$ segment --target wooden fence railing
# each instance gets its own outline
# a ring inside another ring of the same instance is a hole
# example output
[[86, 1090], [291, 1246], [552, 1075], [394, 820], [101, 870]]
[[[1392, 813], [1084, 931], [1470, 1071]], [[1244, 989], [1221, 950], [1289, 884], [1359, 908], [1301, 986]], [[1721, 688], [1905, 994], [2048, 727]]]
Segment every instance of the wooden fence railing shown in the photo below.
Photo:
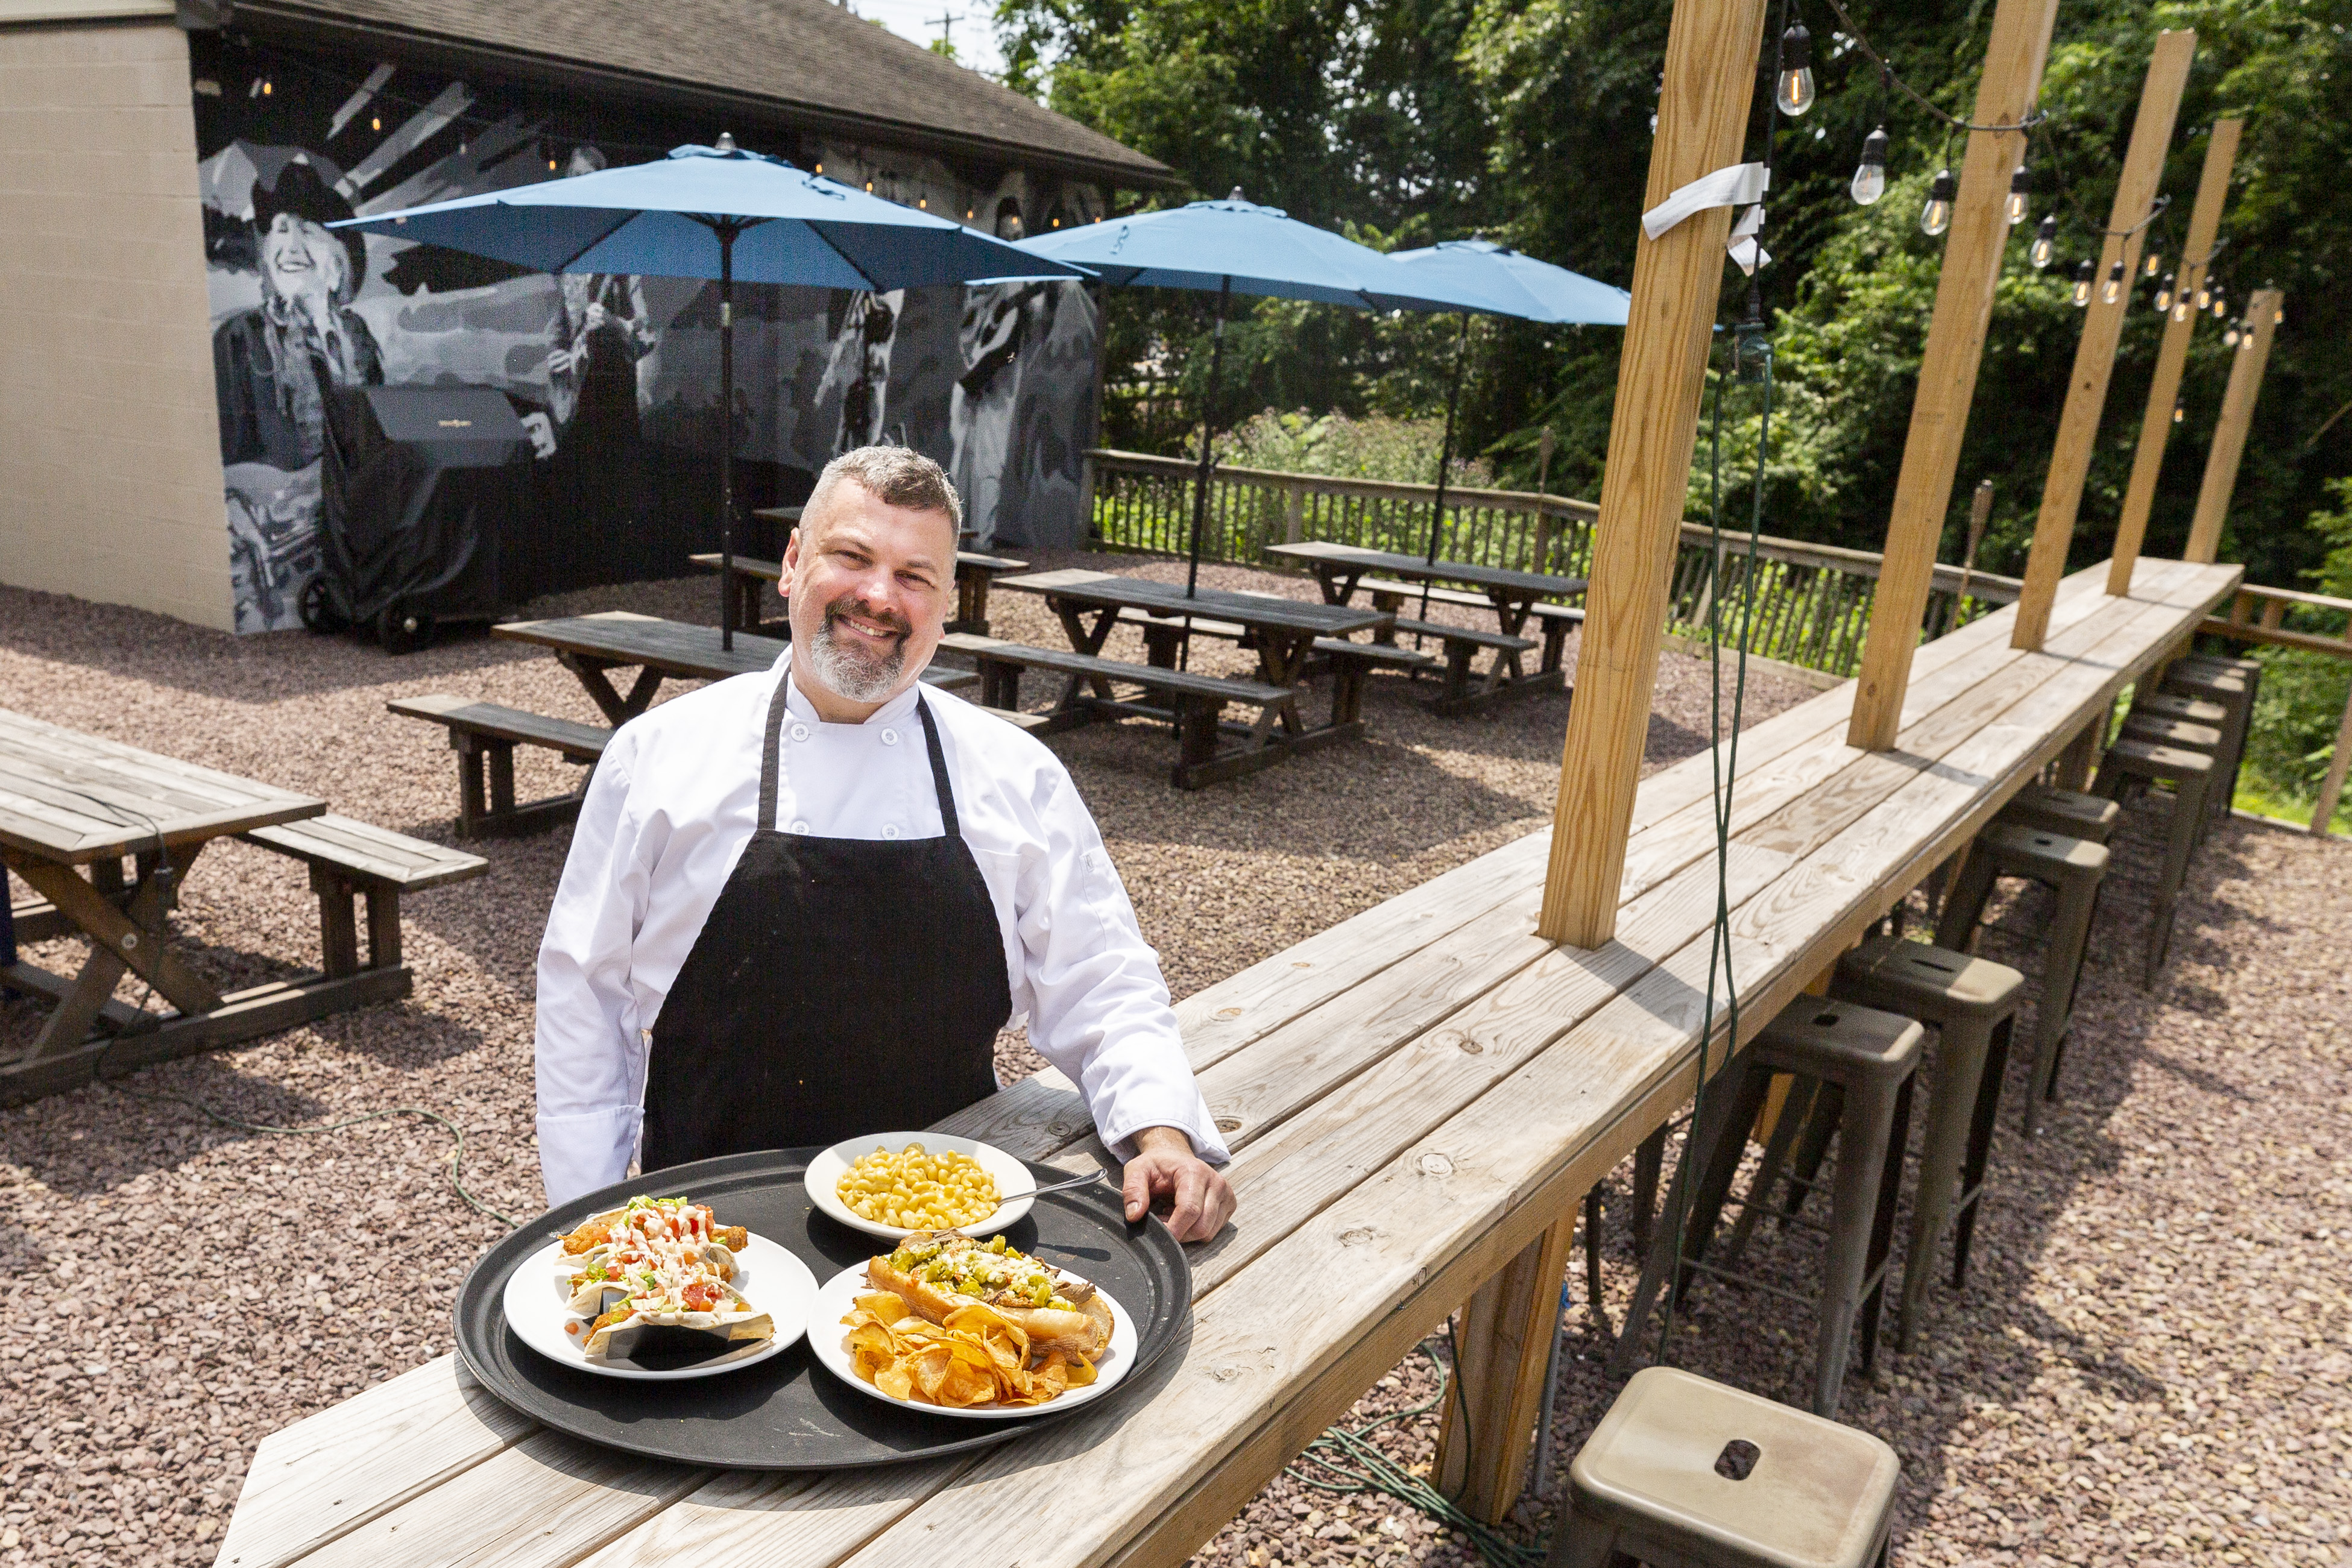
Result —
[[[2352, 662], [2352, 599], [2250, 584], [2240, 588], [2226, 618], [2210, 617], [2200, 623], [2200, 632], [2244, 643], [2299, 649]], [[2352, 768], [2352, 694], [2348, 695], [2310, 825], [2315, 835], [2327, 833], [2346, 786], [2348, 767]], [[2345, 623], [2332, 632], [2315, 629], [2341, 616]], [[2284, 624], [2291, 614], [2302, 623], [2295, 628]]]
[[[1434, 486], [1223, 466], [1212, 476], [1202, 559], [1256, 565], [1269, 544], [1319, 539], [1415, 554], [1427, 549]], [[1756, 653], [1843, 676], [1854, 673], [1880, 566], [1876, 554], [1766, 536], [1757, 540], [1750, 647]], [[1588, 501], [1533, 493], [1448, 486], [1442, 558], [1581, 577], [1589, 569], [1595, 507]], [[1181, 554], [1188, 547], [1195, 468], [1184, 460], [1097, 448], [1087, 455], [1096, 537], [1108, 548]], [[1685, 523], [1669, 610], [1670, 627], [1688, 630], [1705, 624], [1716, 591], [1730, 609], [1748, 590], [1748, 537], [1729, 534], [1718, 570], [1705, 526]], [[1927, 612], [1926, 636], [1936, 637], [2018, 596], [2017, 580], [1938, 566]]]

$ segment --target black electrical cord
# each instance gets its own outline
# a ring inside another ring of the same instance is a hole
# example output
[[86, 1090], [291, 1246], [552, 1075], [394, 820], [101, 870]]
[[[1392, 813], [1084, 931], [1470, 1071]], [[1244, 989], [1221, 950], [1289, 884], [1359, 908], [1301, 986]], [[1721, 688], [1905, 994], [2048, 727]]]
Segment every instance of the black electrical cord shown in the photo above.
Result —
[[2017, 122], [1980, 124], [1955, 116], [1937, 106], [1904, 82], [1852, 19], [1839, 0], [1825, 0], [1841, 23], [1841, 30], [1853, 40], [1858, 50], [1881, 69], [1883, 83], [1890, 83], [1930, 116], [1946, 122], [1952, 129], [2000, 132], [2029, 130], [2048, 116], [2037, 109]]

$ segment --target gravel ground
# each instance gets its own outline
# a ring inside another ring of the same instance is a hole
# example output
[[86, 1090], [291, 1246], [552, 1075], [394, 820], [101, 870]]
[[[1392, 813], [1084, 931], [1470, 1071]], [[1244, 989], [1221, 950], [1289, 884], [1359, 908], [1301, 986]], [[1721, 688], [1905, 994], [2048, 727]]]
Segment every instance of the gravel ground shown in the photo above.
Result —
[[[2162, 989], [2146, 996], [2127, 977], [2162, 810], [2136, 811], [2084, 982], [2063, 1103], [2031, 1146], [2005, 1132], [1969, 1291], [1937, 1295], [1927, 1349], [1850, 1386], [1844, 1415], [1903, 1450], [1902, 1561], [2338, 1561], [2348, 1522], [2346, 1125], [2345, 845], [2234, 822], [2200, 857]], [[531, 956], [566, 836], [492, 843], [493, 874], [409, 903], [413, 998], [0, 1113], [0, 1262], [13, 1281], [0, 1338], [0, 1562], [207, 1562], [256, 1443], [271, 1431], [448, 1349], [446, 1312], [462, 1264], [384, 1297], [368, 1260], [450, 1232], [467, 1259], [504, 1228], [459, 1206], [447, 1186], [448, 1134], [407, 1114], [317, 1137], [241, 1132], [161, 1095], [190, 1096], [243, 1122], [309, 1127], [401, 1105], [445, 1113], [467, 1133], [468, 1184], [488, 1207], [522, 1216], [537, 1209], [529, 1062]], [[1166, 789], [1166, 737], [1129, 725], [1055, 738], [1094, 808], [1179, 996], [1529, 830], [1549, 812], [1564, 709], [1549, 697], [1467, 720], [1430, 717], [1383, 676], [1367, 703], [1372, 737], [1194, 795]], [[236, 640], [129, 611], [0, 589], [0, 701], [26, 713], [325, 796], [339, 810], [444, 841], [455, 788], [437, 735], [383, 712], [385, 697], [445, 689], [593, 721], [585, 695], [548, 659], [472, 638], [392, 663], [364, 644], [289, 634]], [[174, 927], [196, 960], [226, 983], [253, 983], [316, 962], [316, 910], [295, 864], [233, 842], [211, 849], [187, 882]], [[1280, 1479], [1202, 1553], [1202, 1562], [1466, 1562], [1463, 1542], [1385, 1497], [1318, 1492]], [[1699, 1291], [1675, 1343], [1676, 1361], [1785, 1398], [1805, 1377], [1810, 1320], [1758, 1329], [1735, 1298]], [[1605, 1406], [1605, 1338], [1578, 1291], [1566, 1320], [1562, 1461]], [[1705, 744], [1706, 667], [1668, 653], [1649, 739], [1653, 767]], [[708, 620], [713, 586], [704, 579], [598, 591], [538, 610], [625, 607]], [[1417, 1353], [1370, 1391], [1351, 1422], [1428, 1405], [1439, 1361]], [[1375, 1437], [1402, 1466], [1426, 1465], [1436, 1422], [1421, 1409]], [[1059, 643], [1034, 600], [1001, 595], [999, 634]], [[1607, 1229], [1612, 1322], [1633, 1282], [1620, 1201]], [[566, 788], [572, 770], [539, 753], [518, 760], [525, 797]], [[1751, 722], [1808, 695], [1790, 681], [1751, 681]], [[38, 1015], [25, 1002], [0, 1004], [0, 1051], [28, 1040]], [[1807, 1261], [1793, 1243], [1763, 1238], [1757, 1262], [1801, 1278]], [[1300, 581], [1213, 567], [1208, 581], [1310, 594]], [[2039, 909], [2030, 893], [1997, 915], [2029, 931]], [[1035, 1060], [1014, 1036], [1000, 1051], [1009, 1073]], [[1522, 1538], [1549, 1527], [1544, 1505], [1522, 1504]], [[60, 942], [27, 956], [68, 967], [78, 950]], [[2001, 957], [2030, 944], [1996, 929], [1986, 949]]]

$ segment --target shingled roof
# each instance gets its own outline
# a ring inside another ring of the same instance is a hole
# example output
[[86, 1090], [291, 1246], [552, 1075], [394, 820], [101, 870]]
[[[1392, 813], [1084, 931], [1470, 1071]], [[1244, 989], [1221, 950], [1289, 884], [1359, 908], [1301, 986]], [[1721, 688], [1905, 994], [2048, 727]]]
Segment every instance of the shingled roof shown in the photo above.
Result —
[[596, 78], [756, 105], [801, 128], [968, 157], [992, 155], [1136, 187], [1174, 183], [1167, 166], [824, 0], [663, 0], [642, 4], [565, 4], [556, 0], [216, 0], [183, 8], [212, 13], [216, 25], [281, 26], [297, 33], [387, 37], [501, 56], [551, 76]]

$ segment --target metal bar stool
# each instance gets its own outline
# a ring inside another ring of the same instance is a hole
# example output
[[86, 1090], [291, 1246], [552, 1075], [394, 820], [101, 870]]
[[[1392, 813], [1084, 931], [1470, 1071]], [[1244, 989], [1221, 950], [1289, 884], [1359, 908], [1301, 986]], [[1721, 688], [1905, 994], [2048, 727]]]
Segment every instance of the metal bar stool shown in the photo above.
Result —
[[2110, 852], [2100, 843], [1997, 820], [1976, 839], [1937, 929], [1936, 945], [1953, 951], [1969, 951], [1996, 878], [2006, 876], [2036, 880], [2054, 889], [2058, 907], [2041, 944], [2045, 955], [2035, 1028], [2034, 1063], [2021, 1123], [2027, 1137], [2036, 1134], [2042, 1103], [2056, 1099], [2057, 1069], [2072, 1016], [2088, 932], [2093, 923]]
[[1642, 1370], [1626, 1385], [1570, 1466], [1569, 1500], [1551, 1542], [1547, 1568], [1612, 1568], [1636, 1562], [1665, 1568], [1865, 1568], [1886, 1563], [1899, 1459], [1888, 1444], [1863, 1432], [1670, 1367]]
[[1906, 1353], [1915, 1346], [1936, 1250], [1947, 1226], [1956, 1226], [1952, 1287], [1963, 1288], [2023, 977], [2014, 968], [1948, 949], [1882, 936], [1865, 942], [1841, 958], [1831, 989], [1832, 997], [1916, 1019], [1939, 1032], [1923, 1149], [1905, 1261], [1896, 1345]]
[[2121, 807], [2104, 797], [2029, 782], [1997, 814], [1996, 820], [2105, 845], [2121, 820]]
[[2222, 727], [2224, 737], [2220, 763], [2217, 815], [2225, 815], [2234, 797], [2252, 708], [2258, 693], [2260, 664], [2251, 660], [2219, 660], [2192, 657], [2177, 662], [2166, 674], [2158, 689], [2178, 695], [2198, 699], [2222, 706], [2229, 716]]
[[2226, 727], [2230, 717], [2230, 709], [2221, 704], [2167, 690], [2137, 690], [2135, 694], [2130, 712], [2134, 715], [2146, 714], [2159, 717], [2178, 719], [2215, 727]]
[[[1672, 1226], [1662, 1224], [1647, 1252], [1643, 1272], [1612, 1362], [1612, 1375], [1622, 1375], [1661, 1290], [1672, 1288], [1678, 1301], [1696, 1271], [1800, 1300], [1803, 1298], [1733, 1271], [1759, 1209], [1784, 1170], [1796, 1130], [1811, 1116], [1827, 1119], [1837, 1132], [1839, 1150], [1828, 1226], [1794, 1221], [1827, 1234], [1814, 1381], [1814, 1410], [1826, 1416], [1837, 1407], [1857, 1314], [1862, 1322], [1864, 1366], [1873, 1364], [1911, 1097], [1924, 1032], [1915, 1021], [1855, 1005], [1805, 995], [1778, 1014], [1711, 1087], [1692, 1134], [1694, 1159], [1678, 1171], [1664, 1212], [1676, 1214], [1695, 1169], [1698, 1178], [1677, 1264]], [[1797, 1083], [1775, 1124], [1764, 1161], [1745, 1199], [1731, 1199], [1729, 1190], [1775, 1073], [1794, 1073]], [[1702, 1260], [1727, 1200], [1743, 1210], [1722, 1267]]]
[[2172, 783], [2177, 794], [2168, 832], [2168, 851], [2151, 914], [2142, 988], [2152, 988], [2168, 946], [2179, 894], [2185, 879], [2191, 852], [2202, 833], [2208, 792], [2221, 771], [2217, 758], [2206, 753], [2125, 737], [2107, 748], [2093, 785], [2095, 793], [2116, 799], [2127, 779]]

